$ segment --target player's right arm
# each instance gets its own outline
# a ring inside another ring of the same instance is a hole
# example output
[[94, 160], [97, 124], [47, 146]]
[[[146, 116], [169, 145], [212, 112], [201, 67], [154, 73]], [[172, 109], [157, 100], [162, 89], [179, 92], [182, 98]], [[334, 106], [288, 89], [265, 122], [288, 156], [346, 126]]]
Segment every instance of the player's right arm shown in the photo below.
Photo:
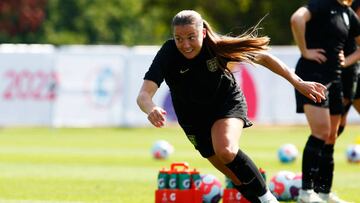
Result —
[[291, 28], [293, 35], [294, 39], [300, 50], [302, 56], [307, 59], [315, 61], [319, 63], [324, 63], [327, 59], [324, 54], [325, 54], [325, 50], [320, 48], [316, 49], [308, 49], [307, 46], [305, 36], [306, 27], [306, 23], [311, 20], [311, 13], [308, 8], [304, 7], [301, 7], [293, 13], [291, 17]]
[[160, 127], [164, 126], [165, 122], [165, 118], [166, 112], [165, 110], [155, 104], [152, 99], [158, 89], [158, 85], [154, 82], [150, 80], [144, 80], [144, 81], [141, 88], [137, 98], [137, 103], [141, 110], [148, 115], [148, 120], [156, 127]]

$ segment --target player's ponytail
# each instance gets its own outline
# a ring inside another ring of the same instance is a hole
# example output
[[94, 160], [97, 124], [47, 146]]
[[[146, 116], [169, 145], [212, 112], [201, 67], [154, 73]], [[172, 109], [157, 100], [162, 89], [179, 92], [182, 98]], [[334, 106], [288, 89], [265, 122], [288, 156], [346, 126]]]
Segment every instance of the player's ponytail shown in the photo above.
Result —
[[232, 36], [220, 35], [214, 32], [209, 24], [203, 19], [204, 24], [204, 28], [206, 28], [207, 32], [206, 39], [205, 37], [204, 42], [208, 45], [212, 52], [212, 53], [221, 58], [225, 58], [229, 60], [251, 62], [255, 53], [261, 51], [268, 49], [269, 39], [267, 36], [261, 37], [257, 37], [257, 27], [255, 27], [241, 35], [233, 37]]

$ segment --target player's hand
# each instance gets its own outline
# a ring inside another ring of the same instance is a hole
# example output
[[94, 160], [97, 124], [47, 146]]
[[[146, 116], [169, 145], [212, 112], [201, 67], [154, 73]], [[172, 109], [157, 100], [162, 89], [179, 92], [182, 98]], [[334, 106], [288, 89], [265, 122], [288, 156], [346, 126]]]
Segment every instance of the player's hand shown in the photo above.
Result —
[[148, 114], [148, 119], [154, 126], [159, 128], [164, 126], [166, 121], [166, 111], [163, 109], [157, 106], [156, 105]]
[[328, 60], [327, 59], [325, 55], [326, 51], [323, 49], [307, 49], [303, 54], [302, 52], [302, 56], [307, 59], [310, 60], [311, 60], [315, 61], [320, 64], [324, 63]]
[[323, 85], [319, 83], [315, 82], [301, 81], [299, 87], [298, 85], [297, 90], [310, 99], [316, 103], [319, 103], [326, 99], [326, 93], [327, 89], [326, 86]]
[[339, 60], [341, 67], [345, 67], [346, 65], [346, 61], [345, 57], [344, 52], [345, 51], [341, 50], [338, 55], [339, 59]]

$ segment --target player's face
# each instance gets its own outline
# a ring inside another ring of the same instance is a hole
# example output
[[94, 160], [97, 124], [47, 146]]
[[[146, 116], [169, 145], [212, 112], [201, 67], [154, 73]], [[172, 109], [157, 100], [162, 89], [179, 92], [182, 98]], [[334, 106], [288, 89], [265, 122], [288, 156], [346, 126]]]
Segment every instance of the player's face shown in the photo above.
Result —
[[205, 36], [205, 29], [201, 27], [194, 24], [190, 24], [186, 25], [182, 25], [174, 26], [174, 37], [176, 45], [179, 51], [188, 59], [192, 59], [197, 56], [200, 52], [202, 47], [203, 40]]

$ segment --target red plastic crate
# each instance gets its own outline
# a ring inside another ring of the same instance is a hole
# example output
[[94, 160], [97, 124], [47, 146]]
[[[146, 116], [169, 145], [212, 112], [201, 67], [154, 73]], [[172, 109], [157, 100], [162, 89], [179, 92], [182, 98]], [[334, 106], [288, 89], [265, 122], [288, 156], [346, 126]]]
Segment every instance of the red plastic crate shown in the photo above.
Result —
[[200, 191], [195, 189], [182, 190], [176, 189], [165, 189], [161, 190], [156, 190], [155, 195], [155, 203], [202, 203], [202, 195]]
[[223, 203], [251, 203], [244, 197], [243, 197], [239, 191], [235, 189], [224, 189], [223, 194]]
[[[191, 185], [189, 189], [188, 190], [185, 186], [183, 189], [171, 189], [167, 188], [161, 189], [157, 189], [155, 192], [155, 203], [202, 203], [202, 193], [199, 188], [200, 187], [195, 187], [195, 183], [190, 183]], [[189, 165], [185, 162], [177, 162], [171, 164], [170, 170], [168, 170], [169, 173], [179, 175], [183, 173], [186, 173], [190, 175], [193, 173], [199, 173], [195, 170], [197, 169], [191, 170], [189, 170]], [[167, 171], [164, 168], [163, 171]], [[180, 186], [175, 186], [178, 187]]]

